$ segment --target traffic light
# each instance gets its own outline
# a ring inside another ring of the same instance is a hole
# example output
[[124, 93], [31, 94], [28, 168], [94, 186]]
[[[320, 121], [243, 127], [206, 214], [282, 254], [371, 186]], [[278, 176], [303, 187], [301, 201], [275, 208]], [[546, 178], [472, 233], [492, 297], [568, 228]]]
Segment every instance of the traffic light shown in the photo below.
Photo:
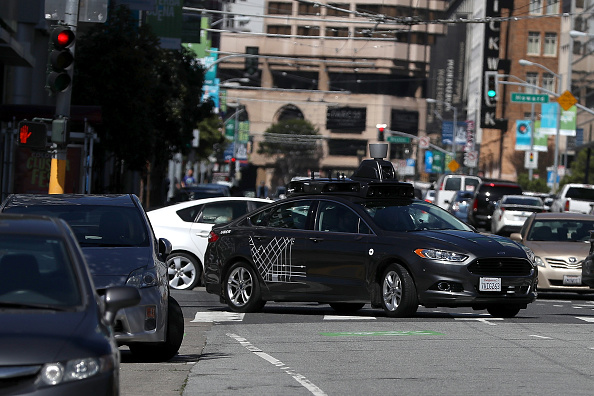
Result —
[[48, 68], [48, 75], [46, 85], [52, 92], [57, 93], [65, 91], [70, 87], [72, 79], [69, 70], [74, 61], [73, 47], [75, 39], [75, 33], [70, 28], [61, 26], [53, 29], [50, 38], [50, 47], [51, 51], [49, 55]]
[[377, 129], [377, 140], [380, 141], [385, 141], [385, 128], [388, 126], [385, 124], [378, 124], [376, 125]]
[[232, 178], [235, 176], [236, 170], [236, 159], [237, 158], [233, 157], [229, 160], [229, 177]]
[[485, 94], [487, 100], [498, 100], [498, 84], [497, 80], [498, 72], [496, 71], [485, 71]]
[[245, 71], [246, 75], [251, 76], [255, 75], [258, 71], [259, 65], [259, 61], [258, 57], [259, 51], [259, 47], [246, 47], [246, 53], [245, 62]]
[[27, 120], [19, 122], [18, 127], [18, 145], [21, 147], [26, 147], [32, 149], [37, 149], [42, 150], [46, 148], [47, 138], [47, 126], [44, 122], [26, 121]]

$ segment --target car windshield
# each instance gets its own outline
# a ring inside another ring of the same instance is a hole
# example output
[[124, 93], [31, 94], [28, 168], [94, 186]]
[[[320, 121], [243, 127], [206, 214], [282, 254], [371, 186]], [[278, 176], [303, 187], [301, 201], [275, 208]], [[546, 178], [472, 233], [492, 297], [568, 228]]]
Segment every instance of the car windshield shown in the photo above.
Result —
[[38, 236], [4, 235], [0, 239], [0, 309], [9, 308], [54, 309], [58, 310], [81, 305], [81, 293], [77, 278], [63, 240]]
[[590, 230], [594, 231], [594, 220], [574, 220], [556, 219], [554, 220], [535, 220], [530, 229], [527, 236], [527, 241], [552, 241], [557, 242], [561, 241], [574, 242], [583, 242], [590, 241]]
[[540, 198], [524, 197], [508, 197], [503, 200], [502, 201], [503, 204], [510, 205], [515, 205], [536, 206], [542, 206], [542, 202]]
[[141, 216], [137, 209], [133, 207], [90, 205], [42, 205], [16, 206], [5, 209], [6, 213], [24, 213], [51, 216], [61, 218], [67, 222], [74, 232], [81, 247], [96, 246], [136, 247], [149, 245], [149, 238]]
[[379, 201], [368, 201], [360, 203], [373, 219], [378, 226], [387, 231], [409, 231], [432, 230], [457, 230], [472, 231], [470, 227], [448, 212], [434, 205], [421, 201], [395, 201], [381, 200]]

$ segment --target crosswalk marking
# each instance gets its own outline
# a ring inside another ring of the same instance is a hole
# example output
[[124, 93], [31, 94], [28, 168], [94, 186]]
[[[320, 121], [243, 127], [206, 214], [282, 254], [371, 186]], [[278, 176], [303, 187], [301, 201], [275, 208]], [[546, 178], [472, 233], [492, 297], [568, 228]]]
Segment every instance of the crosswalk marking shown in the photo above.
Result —
[[194, 319], [190, 322], [220, 322], [239, 321], [243, 321], [245, 313], [225, 312], [196, 312]]
[[594, 317], [575, 317], [578, 319], [582, 320], [586, 322], [594, 323]]
[[376, 317], [362, 316], [356, 316], [336, 315], [325, 315], [323, 319], [324, 320], [333, 320], [337, 321], [342, 320], [376, 320]]

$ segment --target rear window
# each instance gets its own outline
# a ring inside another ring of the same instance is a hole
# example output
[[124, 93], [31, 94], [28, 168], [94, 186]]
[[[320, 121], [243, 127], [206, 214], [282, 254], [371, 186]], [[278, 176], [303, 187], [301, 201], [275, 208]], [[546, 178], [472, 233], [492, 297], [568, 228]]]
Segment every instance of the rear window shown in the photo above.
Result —
[[566, 197], [569, 198], [587, 201], [591, 201], [594, 202], [594, 189], [592, 188], [576, 187], [570, 187], [567, 192]]
[[487, 185], [483, 191], [487, 194], [489, 194], [491, 200], [496, 200], [500, 199], [503, 195], [518, 195], [522, 194], [522, 190], [520, 186], [502, 185]]
[[457, 191], [461, 190], [461, 184], [462, 180], [458, 177], [453, 177], [455, 178], [447, 178], [445, 184], [444, 189], [450, 191]]

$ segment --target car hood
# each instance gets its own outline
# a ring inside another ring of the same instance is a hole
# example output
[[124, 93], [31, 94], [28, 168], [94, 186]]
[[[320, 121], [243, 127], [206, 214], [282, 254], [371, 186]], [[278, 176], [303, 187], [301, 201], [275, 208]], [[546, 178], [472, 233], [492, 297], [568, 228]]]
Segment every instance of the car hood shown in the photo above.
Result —
[[153, 255], [151, 249], [147, 247], [83, 247], [82, 249], [86, 260], [89, 266], [96, 288], [104, 288], [112, 286], [124, 285], [130, 273], [135, 270], [149, 265], [153, 263]]
[[478, 233], [470, 231], [446, 230], [426, 230], [411, 233], [418, 237], [416, 245], [421, 248], [424, 243], [431, 247], [457, 251], [461, 250], [485, 257], [490, 255], [499, 257], [503, 256], [518, 257], [526, 257], [526, 253], [521, 245], [507, 238], [495, 235]]
[[84, 311], [74, 312], [59, 312], [29, 309], [0, 309], [0, 366], [9, 365], [13, 366], [22, 365], [31, 365], [93, 355], [89, 350], [96, 347], [90, 339], [97, 336], [99, 332], [91, 326], [98, 324], [96, 320], [92, 320], [92, 316]]
[[579, 259], [585, 258], [588, 254], [590, 249], [590, 242], [570, 242], [548, 241], [532, 241], [526, 243], [526, 246], [533, 250], [536, 256], [555, 257], [575, 257]]

